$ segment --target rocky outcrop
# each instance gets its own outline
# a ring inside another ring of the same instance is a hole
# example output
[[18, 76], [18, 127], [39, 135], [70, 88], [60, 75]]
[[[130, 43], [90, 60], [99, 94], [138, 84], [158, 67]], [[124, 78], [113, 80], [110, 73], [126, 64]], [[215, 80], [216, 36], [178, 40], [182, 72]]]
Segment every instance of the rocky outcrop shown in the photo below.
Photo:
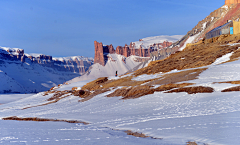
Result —
[[240, 3], [240, 0], [225, 0], [225, 5], [236, 4]]
[[[95, 51], [94, 63], [98, 63], [104, 66], [105, 65], [104, 54], [103, 44], [101, 43], [96, 42], [98, 41], [94, 41]], [[108, 50], [104, 50], [108, 52], [110, 51]]]
[[[149, 48], [145, 49], [140, 45], [140, 47], [138, 48], [136, 48], [135, 43], [131, 42], [130, 45], [125, 44], [125, 46], [124, 47], [120, 46], [117, 46], [115, 51], [114, 48], [111, 43], [111, 45], [106, 45], [104, 46], [101, 41], [100, 43], [94, 40], [95, 52], [94, 63], [98, 63], [102, 65], [103, 66], [105, 66], [105, 64], [108, 59], [106, 55], [110, 53], [111, 54], [115, 53], [121, 55], [126, 56], [124, 57], [128, 57], [132, 55], [133, 55], [141, 57], [150, 57], [152, 52], [157, 51], [160, 49], [166, 48], [167, 47], [173, 44], [172, 43], [172, 42], [165, 41], [162, 43], [157, 43], [149, 46]], [[143, 41], [141, 38], [140, 41]]]
[[[225, 5], [218, 9], [214, 11], [204, 19], [197, 24], [193, 29], [186, 34], [183, 38], [176, 42], [171, 45], [170, 48], [175, 49], [171, 52], [178, 51], [179, 49], [179, 48], [183, 47], [186, 42], [189, 43], [195, 43], [201, 40], [205, 39], [205, 35], [210, 31], [215, 28], [225, 24], [228, 20], [232, 20], [237, 21], [240, 19], [240, 0], [226, 0], [225, 3], [227, 5]], [[190, 37], [194, 38], [192, 42], [187, 41]], [[156, 55], [152, 55], [155, 56], [156, 58]]]

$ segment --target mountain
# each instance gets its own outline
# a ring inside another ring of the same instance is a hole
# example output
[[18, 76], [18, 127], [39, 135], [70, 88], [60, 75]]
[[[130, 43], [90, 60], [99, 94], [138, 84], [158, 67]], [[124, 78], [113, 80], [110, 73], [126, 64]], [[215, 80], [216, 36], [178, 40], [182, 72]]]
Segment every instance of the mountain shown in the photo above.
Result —
[[135, 42], [131, 42], [129, 46], [127, 43], [124, 47], [120, 46], [117, 46], [115, 50], [112, 44], [108, 45], [103, 45], [102, 41], [101, 43], [100, 43], [96, 41], [94, 42], [95, 48], [95, 52], [94, 63], [84, 75], [80, 76], [69, 81], [67, 82], [70, 83], [86, 80], [92, 79], [96, 79], [100, 77], [105, 77], [114, 76], [117, 70], [118, 75], [121, 75], [127, 72], [132, 70], [137, 66], [141, 65], [143, 61], [144, 62], [148, 61], [150, 57], [150, 53], [154, 51], [158, 51], [173, 44], [175, 42], [179, 40], [182, 36], [183, 35], [175, 35], [171, 36], [159, 36], [149, 37], [141, 39], [140, 40]]
[[60, 58], [52, 58], [52, 56], [45, 55], [41, 54], [25, 54], [23, 49], [14, 48], [0, 47], [0, 74], [1, 78], [0, 87], [0, 93], [23, 93], [38, 92], [47, 90], [57, 85], [57, 84], [61, 84], [65, 82], [86, 72], [93, 63], [93, 58], [85, 58], [81, 56], [70, 57]]
[[[204, 19], [202, 20], [190, 31], [179, 41], [175, 43], [171, 46], [169, 48], [176, 50], [174, 51], [182, 50], [185, 48], [187, 43], [195, 43], [203, 39], [204, 39], [206, 33], [217, 27], [218, 27], [226, 23], [230, 20], [238, 21], [240, 17], [240, 1], [236, 0], [226, 0], [225, 3], [225, 5], [218, 9], [214, 11]], [[158, 53], [151, 53], [154, 54], [152, 55], [157, 57], [160, 54]]]
[[149, 37], [141, 39], [139, 39], [139, 41], [129, 43], [131, 44], [129, 45], [125, 44], [125, 46], [124, 47], [120, 46], [117, 46], [115, 50], [112, 44], [108, 45], [103, 45], [102, 41], [101, 43], [100, 43], [96, 41], [94, 42], [95, 48], [95, 52], [94, 63], [98, 63], [104, 66], [107, 59], [107, 54], [117, 54], [122, 55], [126, 57], [133, 56], [131, 55], [142, 57], [150, 57], [151, 52], [159, 51], [173, 44], [173, 42], [175, 42], [182, 38], [182, 35], [175, 35], [171, 36], [161, 36]]
[[71, 83], [81, 81], [88, 80], [92, 80], [96, 79], [100, 77], [104, 77], [113, 76], [116, 74], [116, 70], [118, 75], [121, 75], [132, 69], [139, 64], [140, 64], [142, 59], [145, 59], [146, 61], [146, 58], [141, 58], [137, 56], [132, 56], [126, 57], [122, 55], [116, 54], [108, 54], [105, 56], [109, 59], [105, 61], [107, 62], [106, 63], [103, 67], [101, 64], [97, 63], [96, 63], [90, 67], [88, 71], [83, 75], [75, 78], [69, 81], [67, 81], [67, 83]]

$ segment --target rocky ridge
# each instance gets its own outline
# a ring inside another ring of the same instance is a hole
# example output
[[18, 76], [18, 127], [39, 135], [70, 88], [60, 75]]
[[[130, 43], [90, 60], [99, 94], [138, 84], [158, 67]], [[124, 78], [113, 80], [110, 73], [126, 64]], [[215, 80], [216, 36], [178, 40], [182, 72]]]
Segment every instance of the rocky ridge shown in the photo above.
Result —
[[[154, 37], [150, 37], [147, 39], [148, 38], [142, 39], [141, 39], [137, 42], [131, 42], [130, 45], [125, 44], [125, 46], [117, 46], [115, 50], [112, 44], [108, 45], [103, 45], [103, 43], [101, 42], [94, 41], [95, 51], [94, 63], [96, 64], [97, 63], [102, 64], [100, 65], [105, 66], [107, 59], [108, 61], [107, 54], [112, 54], [116, 53], [117, 54], [125, 56], [123, 57], [128, 57], [133, 55], [142, 58], [146, 58], [141, 60], [144, 61], [149, 59], [147, 58], [150, 58], [152, 52], [157, 51], [162, 51], [163, 49], [168, 47], [172, 45], [173, 43], [173, 42], [166, 40], [160, 40], [160, 42]], [[176, 35], [175, 37], [173, 36], [175, 41], [179, 39], [177, 38], [175, 38], [177, 36], [177, 37], [181, 37], [181, 35]], [[144, 41], [148, 41], [149, 38], [153, 38], [152, 39], [150, 43], [148, 43]], [[147, 43], [147, 45], [145, 44], [144, 46], [144, 43]], [[167, 36], [170, 37], [172, 36]]]
[[0, 53], [4, 59], [13, 60], [18, 60], [22, 62], [22, 63], [26, 62], [26, 59], [30, 60], [32, 63], [36, 63], [40, 65], [53, 68], [59, 70], [64, 71], [68, 71], [80, 74], [81, 75], [85, 73], [93, 63], [93, 59], [91, 58], [86, 58], [82, 56], [69, 57], [61, 58], [54, 58], [51, 56], [42, 54], [34, 55], [24, 53], [24, 50], [22, 49], [16, 48], [0, 47]]
[[178, 41], [174, 43], [164, 51], [160, 51], [152, 52], [151, 55], [151, 59], [154, 60], [160, 60], [165, 58], [169, 55], [175, 53], [176, 51], [180, 51], [184, 49], [185, 48], [187, 43], [195, 43], [201, 40], [205, 39], [205, 34], [215, 28], [224, 24], [229, 20], [233, 20], [238, 21], [240, 17], [240, 1], [238, 0], [225, 0], [225, 5], [218, 9], [214, 11], [204, 19], [199, 22], [196, 26]]

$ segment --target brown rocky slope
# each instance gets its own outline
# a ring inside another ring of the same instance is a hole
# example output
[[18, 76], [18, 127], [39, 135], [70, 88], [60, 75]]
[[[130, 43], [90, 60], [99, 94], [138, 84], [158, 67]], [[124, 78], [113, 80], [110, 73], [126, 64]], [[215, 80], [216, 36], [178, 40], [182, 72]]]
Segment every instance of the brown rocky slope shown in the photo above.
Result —
[[[204, 19], [202, 20], [180, 40], [169, 47], [166, 49], [173, 49], [168, 51], [171, 51], [171, 54], [175, 53], [177, 51], [183, 47], [186, 42], [189, 43], [194, 43], [204, 39], [206, 33], [210, 31], [215, 28], [224, 24], [229, 20], [239, 20], [240, 16], [240, 4], [238, 0], [226, 0], [225, 3], [227, 5], [225, 5], [218, 9], [214, 11]], [[157, 59], [159, 60], [167, 57], [166, 54], [165, 56], [167, 50], [164, 52], [155, 52], [151, 53], [151, 58], [155, 60]], [[194, 37], [194, 39], [190, 41], [189, 40], [190, 37]], [[161, 56], [165, 55], [164, 57]]]

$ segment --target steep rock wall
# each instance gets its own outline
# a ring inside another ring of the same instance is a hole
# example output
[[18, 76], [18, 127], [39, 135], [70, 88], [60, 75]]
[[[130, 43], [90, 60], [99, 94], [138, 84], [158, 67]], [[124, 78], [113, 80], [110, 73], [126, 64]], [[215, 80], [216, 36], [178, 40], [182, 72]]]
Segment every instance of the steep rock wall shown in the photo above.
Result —
[[149, 48], [145, 49], [140, 46], [140, 48], [136, 48], [135, 43], [131, 42], [130, 45], [125, 44], [125, 46], [124, 47], [120, 46], [117, 46], [116, 49], [116, 51], [112, 45], [113, 44], [109, 45], [103, 46], [102, 42], [100, 42], [94, 41], [95, 51], [94, 64], [98, 63], [102, 65], [104, 67], [107, 60], [106, 54], [114, 54], [114, 53], [122, 55], [126, 57], [133, 55], [141, 57], [150, 57], [152, 52], [157, 51], [161, 49], [165, 48], [173, 44], [171, 43], [173, 42], [169, 42], [165, 41], [162, 43], [154, 43], [154, 44], [149, 46]]
[[225, 3], [227, 5], [240, 3], [240, 0], [226, 0]]

